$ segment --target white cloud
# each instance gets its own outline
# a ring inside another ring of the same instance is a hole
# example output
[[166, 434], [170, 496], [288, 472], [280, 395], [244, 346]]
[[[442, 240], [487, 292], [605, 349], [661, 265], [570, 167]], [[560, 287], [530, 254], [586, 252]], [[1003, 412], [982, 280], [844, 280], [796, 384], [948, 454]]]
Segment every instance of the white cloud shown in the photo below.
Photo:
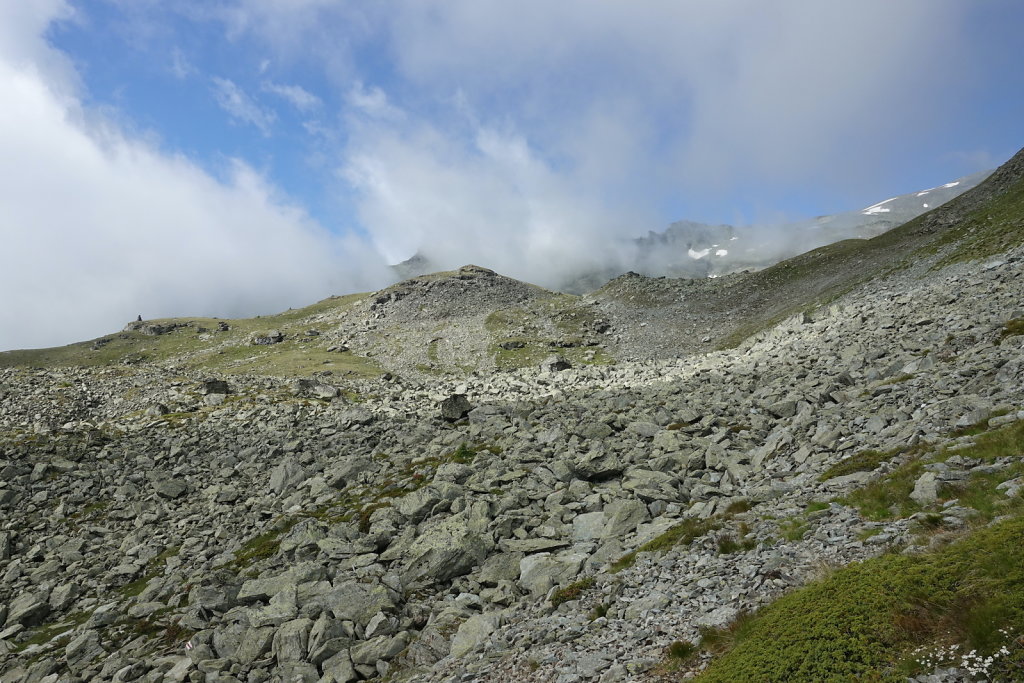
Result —
[[360, 219], [370, 228], [377, 247], [392, 262], [404, 259], [419, 249], [444, 269], [474, 262], [529, 281], [554, 287], [564, 282], [564, 277], [596, 265], [614, 262], [616, 255], [607, 239], [620, 230], [624, 217], [586, 189], [561, 176], [517, 133], [466, 122], [460, 135], [407, 117], [396, 120], [370, 117], [352, 123], [354, 128], [341, 176], [357, 190]]
[[218, 181], [184, 157], [166, 155], [152, 145], [126, 135], [109, 122], [97, 121], [69, 96], [57, 94], [35, 60], [62, 62], [39, 38], [46, 20], [21, 25], [36, 32], [37, 45], [23, 39], [22, 60], [0, 52], [0, 221], [4, 249], [0, 253], [0, 349], [62, 344], [113, 332], [140, 313], [148, 318], [178, 315], [253, 315], [304, 305], [331, 294], [378, 287], [389, 276], [374, 249], [355, 238], [340, 239], [325, 232], [300, 209], [287, 203], [259, 174], [236, 161], [226, 182]]
[[180, 48], [174, 48], [171, 53], [171, 61], [168, 68], [172, 75], [179, 80], [183, 80], [195, 73], [196, 69], [182, 52]]
[[[808, 3], [803, 0], [728, 0], [717, 3], [671, 0], [624, 3], [608, 0], [525, 0], [513, 4], [496, 0], [426, 0], [414, 3], [335, 3], [311, 0], [295, 4], [270, 0], [238, 0], [231, 4], [232, 30], [260, 37], [281, 59], [344, 66], [347, 103], [361, 115], [380, 119], [376, 128], [359, 130], [348, 168], [364, 180], [387, 175], [387, 183], [359, 183], [363, 221], [379, 242], [408, 241], [392, 212], [382, 211], [383, 193], [394, 207], [421, 205], [425, 184], [444, 185], [446, 178], [465, 178], [470, 187], [483, 182], [536, 211], [556, 209], [546, 184], [521, 184], [507, 174], [507, 162], [475, 148], [478, 129], [513, 131], [564, 198], [557, 205], [585, 206], [574, 218], [590, 222], [610, 206], [637, 218], [617, 223], [622, 234], [647, 230], [650, 207], [663, 203], [732, 203], [760, 192], [758, 200], [814, 188], [859, 204], [877, 197], [893, 179], [880, 171], [893, 156], [933, 151], [935, 128], [955, 111], [960, 98], [953, 84], [966, 72], [961, 26], [962, 4], [949, 0], [867, 0], [857, 3]], [[371, 49], [393, 69], [390, 101], [380, 89], [361, 85], [374, 74], [358, 73], [355, 54]], [[453, 180], [444, 201], [446, 215], [477, 215], [480, 202]], [[494, 220], [477, 222], [477, 238], [459, 237], [464, 245], [506, 241]], [[468, 111], [481, 120], [476, 125], [451, 125]], [[430, 175], [395, 166], [400, 162], [434, 170]], [[569, 214], [556, 213], [548, 224], [563, 225]], [[571, 233], [586, 232], [589, 225], [572, 225]], [[409, 225], [424, 223], [412, 215]]]
[[[436, 91], [459, 88], [477, 103], [500, 108], [545, 149], [570, 154], [575, 163], [604, 166], [604, 138], [610, 133], [620, 144], [616, 151], [644, 162], [648, 179], [667, 185], [735, 188], [752, 176], [782, 186], [820, 177], [823, 172], [849, 179], [887, 158], [894, 144], [910, 142], [915, 131], [906, 124], [917, 118], [919, 131], [936, 118], [936, 104], [956, 102], [956, 93], [945, 86], [963, 70], [957, 27], [962, 8], [948, 0], [867, 1], [856, 3], [808, 3], [801, 0], [733, 0], [717, 3], [656, 0], [640, 3], [576, 0], [553, 3], [529, 0], [512, 5], [494, 0], [438, 0], [404, 5], [390, 16], [393, 50], [402, 74], [422, 88]], [[599, 128], [575, 124], [600, 114], [604, 119]], [[633, 150], [620, 147], [632, 138]]]
[[402, 117], [403, 113], [389, 102], [386, 94], [378, 87], [366, 88], [362, 82], [356, 82], [349, 91], [347, 98], [348, 104], [362, 113], [373, 118], [390, 119], [397, 119]]
[[255, 126], [266, 136], [270, 135], [271, 128], [276, 119], [276, 114], [271, 110], [263, 108], [235, 83], [231, 80], [219, 77], [212, 77], [213, 92], [218, 105], [231, 116], [233, 120]]
[[297, 85], [281, 84], [267, 81], [261, 85], [262, 89], [283, 98], [289, 102], [299, 110], [305, 112], [318, 108], [323, 104], [320, 98]]

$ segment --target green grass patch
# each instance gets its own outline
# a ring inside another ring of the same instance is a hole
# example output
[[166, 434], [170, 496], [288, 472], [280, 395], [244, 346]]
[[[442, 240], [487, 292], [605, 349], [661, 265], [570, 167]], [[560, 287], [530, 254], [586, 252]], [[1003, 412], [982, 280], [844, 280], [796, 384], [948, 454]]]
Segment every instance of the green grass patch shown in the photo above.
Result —
[[734, 628], [717, 643], [705, 637], [702, 647], [721, 653], [699, 679], [705, 682], [761, 681], [906, 680], [912, 648], [951, 638], [986, 655], [1006, 639], [998, 629], [1024, 625], [1024, 519], [1017, 518], [978, 530], [962, 540], [936, 551], [912, 556], [888, 554], [840, 569], [825, 579], [784, 596]]
[[976, 422], [970, 425], [956, 429], [950, 435], [956, 437], [965, 436], [975, 436], [986, 432], [990, 430], [988, 423], [991, 418], [1002, 416], [1007, 414], [1011, 411], [1005, 407], [992, 412], [987, 416]]
[[280, 550], [281, 537], [299, 522], [299, 517], [280, 521], [275, 528], [251, 539], [235, 552], [235, 559], [226, 566], [239, 570], [247, 568], [259, 561], [273, 557]]
[[954, 263], [976, 260], [996, 256], [1024, 242], [1024, 180], [1018, 179], [1010, 184], [1002, 194], [993, 198], [982, 206], [970, 213], [941, 235], [929, 249], [934, 252], [944, 247], [957, 246], [935, 266], [940, 267]]
[[66, 633], [88, 621], [92, 612], [77, 612], [70, 615], [64, 620], [39, 627], [27, 638], [13, 647], [13, 652], [17, 654], [33, 646], [43, 646], [57, 640]]
[[857, 508], [864, 517], [873, 521], [882, 521], [905, 517], [921, 510], [920, 506], [909, 497], [917, 480], [924, 471], [924, 463], [920, 460], [914, 460], [902, 465], [881, 479], [875, 480], [839, 499], [838, 502]]
[[809, 525], [805, 519], [801, 517], [796, 517], [790, 519], [784, 520], [779, 523], [779, 529], [780, 533], [785, 540], [792, 541], [797, 541], [801, 540], [809, 529]]
[[181, 547], [175, 546], [166, 549], [147, 563], [146, 571], [141, 577], [119, 588], [118, 591], [123, 597], [136, 597], [142, 593], [153, 579], [159, 576], [163, 573], [163, 566], [167, 559], [176, 555]]
[[725, 512], [726, 515], [731, 515], [740, 514], [749, 511], [753, 505], [751, 501], [746, 499], [739, 500], [736, 500], [732, 502], [726, 507]]
[[[909, 498], [916, 482], [929, 463], [943, 462], [954, 455], [990, 462], [1000, 458], [1018, 456], [1024, 451], [1024, 421], [1017, 421], [996, 429], [979, 433], [974, 430], [987, 426], [987, 419], [965, 429], [974, 436], [974, 444], [954, 450], [923, 445], [917, 446], [907, 452], [916, 457], [882, 478], [872, 481], [837, 501], [856, 507], [865, 518], [875, 521], [882, 521], [905, 517], [921, 510], [920, 506]], [[960, 498], [962, 505], [975, 508], [987, 519], [996, 514], [1005, 496], [995, 490], [996, 485], [1014, 476], [1012, 473], [1021, 471], [1016, 463], [1008, 470], [990, 474], [973, 474], [966, 484], [947, 485], [940, 489], [940, 499]], [[962, 430], [953, 434], [962, 434]]]
[[756, 539], [745, 537], [738, 538], [732, 534], [727, 534], [718, 538], [717, 543], [719, 554], [731, 554], [751, 550], [756, 547], [757, 543]]
[[1024, 335], [1024, 318], [1018, 318], [1009, 320], [1005, 323], [1003, 328], [1000, 333], [997, 343], [1001, 343], [1005, 339], [1010, 337]]
[[554, 592], [550, 600], [551, 604], [556, 607], [566, 602], [579, 599], [583, 592], [593, 587], [595, 583], [594, 577], [586, 577]]
[[859, 472], [869, 472], [875, 470], [883, 463], [902, 453], [906, 449], [897, 449], [883, 452], [869, 449], [854, 454], [837, 463], [828, 469], [819, 477], [819, 481], [824, 482], [830, 479]]
[[617, 573], [635, 564], [637, 554], [643, 552], [664, 552], [677, 545], [687, 545], [709, 532], [720, 527], [720, 522], [708, 519], [689, 518], [631, 552], [624, 555], [610, 565], [610, 573]]
[[810, 523], [808, 519], [808, 515], [827, 509], [831, 505], [827, 502], [821, 501], [811, 501], [805, 508], [804, 512], [799, 515], [781, 520], [778, 523], [779, 532], [783, 539], [794, 542], [802, 539], [810, 528]]
[[681, 640], [670, 643], [665, 649], [661, 663], [655, 668], [655, 673], [662, 677], [671, 676], [693, 666], [696, 662], [701, 650], [696, 644]]
[[999, 515], [1020, 510], [1024, 505], [1024, 499], [1019, 495], [1012, 498], [996, 488], [1002, 482], [1024, 475], [1024, 463], [1016, 462], [1008, 468], [994, 473], [974, 473], [964, 482], [948, 483], [939, 488], [940, 499], [957, 499], [960, 505], [977, 510], [982, 520], [990, 520]]
[[[999, 428], [978, 434], [974, 440], [974, 445], [966, 449], [959, 449], [954, 453], [967, 457], [977, 458], [988, 461], [994, 460], [1001, 457], [1020, 455], [1024, 449], [1024, 421], [1015, 421]], [[1010, 411], [998, 411], [992, 415], [1005, 414]]]
[[[350, 309], [365, 295], [355, 294], [341, 297], [331, 297], [310, 306], [273, 315], [246, 319], [222, 320], [213, 318], [163, 319], [145, 322], [169, 326], [176, 324], [180, 326], [164, 334], [153, 336], [134, 331], [114, 333], [103, 338], [54, 348], [11, 351], [0, 353], [0, 367], [101, 366], [114, 367], [136, 362], [169, 363], [199, 370], [284, 376], [308, 376], [315, 371], [330, 370], [335, 373], [369, 377], [379, 375], [381, 371], [372, 361], [349, 353], [327, 353], [326, 348], [331, 344], [325, 339], [305, 336], [306, 330], [338, 316]], [[282, 330], [286, 337], [284, 342], [268, 346], [256, 346], [251, 343], [252, 335], [272, 329]], [[224, 333], [216, 331], [220, 322], [228, 323], [230, 329]], [[206, 334], [198, 333], [201, 328], [208, 330]]]
[[474, 460], [479, 451], [469, 447], [466, 443], [461, 443], [457, 449], [448, 456], [448, 460], [453, 463], [468, 464]]
[[110, 505], [111, 501], [107, 500], [99, 500], [88, 504], [68, 517], [75, 520], [81, 519], [96, 519], [102, 517], [104, 512]]

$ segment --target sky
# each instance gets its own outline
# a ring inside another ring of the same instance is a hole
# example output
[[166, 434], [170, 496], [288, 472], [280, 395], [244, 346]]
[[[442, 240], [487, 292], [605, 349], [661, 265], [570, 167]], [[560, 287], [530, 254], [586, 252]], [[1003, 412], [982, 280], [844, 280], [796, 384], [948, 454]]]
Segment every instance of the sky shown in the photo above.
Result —
[[448, 268], [471, 262], [544, 285], [566, 268], [582, 268], [609, 258], [608, 245], [682, 219], [739, 225], [769, 224], [850, 210], [996, 166], [1024, 145], [1023, 3], [1018, 0], [828, 0], [639, 0], [627, 3], [609, 0], [422, 0], [361, 2], [357, 0], [0, 0], [0, 350], [63, 344], [112, 333], [137, 316], [237, 316], [274, 313], [337, 294], [377, 289], [394, 279], [387, 266], [421, 251]]

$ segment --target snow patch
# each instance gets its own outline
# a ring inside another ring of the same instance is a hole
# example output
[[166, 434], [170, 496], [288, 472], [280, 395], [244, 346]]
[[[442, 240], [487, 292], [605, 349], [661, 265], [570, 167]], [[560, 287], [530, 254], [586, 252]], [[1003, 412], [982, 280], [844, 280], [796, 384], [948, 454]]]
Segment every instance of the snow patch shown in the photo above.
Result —
[[898, 198], [894, 197], [869, 207], [861, 212], [864, 215], [874, 215], [876, 214], [890, 212], [890, 208], [881, 208], [886, 204], [897, 199]]
[[930, 190], [926, 190], [917, 193], [916, 196], [919, 197], [923, 196], [932, 191]]
[[954, 187], [960, 184], [960, 181], [956, 181], [942, 185], [943, 186], [941, 187], [946, 189]]
[[922, 208], [929, 208], [929, 204], [925, 203], [921, 205], [924, 207]]
[[724, 249], [718, 249], [715, 253], [716, 256], [720, 257], [727, 256], [728, 254], [728, 250]]
[[704, 249], [699, 251], [689, 248], [688, 253], [689, 257], [696, 260], [700, 259], [706, 256], [710, 253], [710, 249]]

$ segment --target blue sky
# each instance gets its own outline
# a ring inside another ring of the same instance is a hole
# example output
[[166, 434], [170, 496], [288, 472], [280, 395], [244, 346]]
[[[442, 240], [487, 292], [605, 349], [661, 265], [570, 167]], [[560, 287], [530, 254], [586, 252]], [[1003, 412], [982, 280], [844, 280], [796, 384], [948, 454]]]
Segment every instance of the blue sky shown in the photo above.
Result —
[[[0, 288], [11, 303], [0, 322], [0, 348], [68, 342], [109, 331], [135, 315], [241, 315], [305, 304], [334, 292], [372, 289], [388, 281], [387, 265], [422, 248], [447, 266], [474, 261], [540, 283], [561, 265], [599, 258], [594, 245], [664, 227], [673, 220], [763, 224], [849, 210], [997, 165], [1024, 145], [1020, 122], [1024, 120], [1024, 5], [1014, 0], [920, 0], [807, 3], [803, 0], [646, 1], [430, 0], [368, 3], [351, 0], [36, 0], [0, 0], [0, 101], [13, 103], [0, 121], [0, 231], [11, 238]], [[61, 312], [73, 325], [17, 324], [42, 310]]]

